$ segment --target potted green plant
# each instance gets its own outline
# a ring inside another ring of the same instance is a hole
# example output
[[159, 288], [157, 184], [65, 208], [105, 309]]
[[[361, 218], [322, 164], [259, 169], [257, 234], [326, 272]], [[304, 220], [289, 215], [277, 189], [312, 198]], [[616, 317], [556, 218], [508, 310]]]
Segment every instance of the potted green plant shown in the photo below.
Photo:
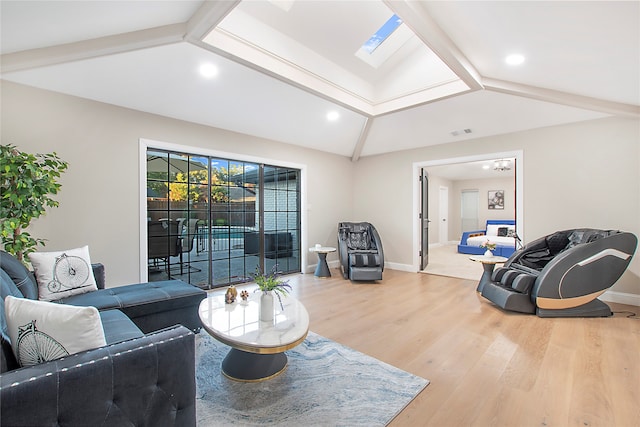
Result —
[[258, 288], [262, 293], [260, 301], [260, 320], [265, 321], [273, 321], [273, 295], [275, 294], [279, 301], [282, 310], [284, 310], [282, 302], [281, 296], [286, 296], [291, 289], [291, 287], [288, 282], [279, 278], [280, 273], [277, 269], [277, 265], [274, 265], [269, 273], [264, 273], [258, 265], [254, 274], [249, 277], [257, 284]]
[[24, 257], [30, 253], [36, 250], [37, 245], [45, 246], [45, 240], [32, 237], [28, 232], [24, 231], [32, 221], [45, 213], [47, 207], [56, 207], [60, 204], [51, 197], [59, 192], [61, 185], [57, 182], [61, 175], [67, 168], [68, 164], [59, 158], [55, 152], [48, 154], [32, 154], [21, 152], [13, 145], [0, 145], [0, 239], [5, 251], [15, 256], [21, 262], [25, 263]]

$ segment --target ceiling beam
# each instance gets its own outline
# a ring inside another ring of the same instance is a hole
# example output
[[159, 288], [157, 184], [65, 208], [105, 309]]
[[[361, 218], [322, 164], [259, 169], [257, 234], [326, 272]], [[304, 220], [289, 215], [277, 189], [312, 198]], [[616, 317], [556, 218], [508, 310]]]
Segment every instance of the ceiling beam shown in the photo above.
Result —
[[185, 41], [199, 41], [205, 36], [239, 4], [240, 0], [232, 1], [206, 1], [187, 22], [168, 25], [71, 43], [5, 54], [0, 56], [0, 72], [5, 73], [52, 65], [141, 49], [165, 45]]
[[182, 41], [186, 32], [186, 23], [168, 25], [137, 31], [76, 42], [48, 47], [28, 50], [6, 54], [0, 56], [0, 72], [5, 73], [52, 65], [141, 49], [170, 44]]
[[357, 142], [354, 148], [353, 154], [351, 160], [353, 163], [357, 162], [360, 157], [365, 144], [372, 124], [374, 119], [373, 117], [365, 117], [365, 120]]
[[188, 41], [200, 41], [214, 29], [241, 1], [237, 0], [232, 1], [224, 0], [222, 1], [205, 1], [202, 5], [190, 19], [187, 23], [187, 30], [184, 38]]
[[483, 78], [483, 83], [486, 90], [559, 104], [620, 116], [636, 118], [640, 117], [640, 106], [621, 103], [584, 96], [548, 89], [494, 79], [487, 78]]
[[438, 25], [434, 19], [429, 15], [423, 2], [416, 1], [396, 0], [382, 0], [394, 13], [400, 17], [403, 21], [417, 36], [472, 90], [478, 90], [483, 88], [482, 83], [482, 79], [479, 73], [466, 57], [447, 35]]

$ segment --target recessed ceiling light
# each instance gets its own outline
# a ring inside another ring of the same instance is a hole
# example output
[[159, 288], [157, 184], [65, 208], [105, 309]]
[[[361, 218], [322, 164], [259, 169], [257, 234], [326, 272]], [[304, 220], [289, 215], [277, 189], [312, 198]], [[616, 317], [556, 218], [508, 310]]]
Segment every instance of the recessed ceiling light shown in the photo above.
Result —
[[490, 165], [484, 164], [482, 167], [482, 169], [486, 170], [490, 169]]
[[218, 73], [218, 69], [214, 64], [210, 63], [205, 63], [200, 66], [199, 71], [202, 76], [206, 78], [211, 78], [215, 77]]
[[327, 117], [327, 120], [332, 121], [336, 121], [339, 117], [339, 113], [335, 111], [332, 111], [328, 113], [326, 117]]
[[518, 54], [514, 54], [507, 56], [505, 59], [506, 63], [510, 65], [518, 65], [522, 64], [525, 60], [525, 56]]

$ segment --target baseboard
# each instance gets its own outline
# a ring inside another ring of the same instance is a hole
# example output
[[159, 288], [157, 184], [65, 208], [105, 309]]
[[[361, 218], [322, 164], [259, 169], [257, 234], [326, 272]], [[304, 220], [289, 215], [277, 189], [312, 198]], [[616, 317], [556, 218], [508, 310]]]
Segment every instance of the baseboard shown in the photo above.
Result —
[[414, 266], [413, 265], [401, 264], [399, 263], [385, 262], [385, 269], [390, 269], [400, 271], [415, 273], [416, 271]]
[[[385, 269], [389, 269], [407, 272], [416, 273], [415, 268], [411, 265], [396, 263], [385, 262]], [[317, 264], [312, 264], [314, 265], [309, 265], [304, 268], [303, 271], [304, 274], [314, 273], [317, 266]], [[329, 268], [340, 268], [340, 261], [338, 260], [327, 261]]]
[[640, 306], [640, 295], [638, 294], [625, 293], [613, 291], [607, 291], [598, 298], [604, 301], [617, 303], [636, 306]]

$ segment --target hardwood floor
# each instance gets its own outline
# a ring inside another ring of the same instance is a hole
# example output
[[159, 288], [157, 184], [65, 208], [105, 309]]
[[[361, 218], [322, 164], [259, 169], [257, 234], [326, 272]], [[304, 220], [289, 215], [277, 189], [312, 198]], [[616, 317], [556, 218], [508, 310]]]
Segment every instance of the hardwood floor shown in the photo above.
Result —
[[343, 279], [337, 270], [332, 270], [333, 278], [321, 279], [310, 274], [287, 276], [295, 296], [303, 302], [309, 313], [311, 330], [397, 367], [430, 380], [431, 384], [389, 425], [395, 426], [640, 426], [640, 322], [640, 307], [609, 304], [614, 311], [628, 310], [639, 314], [637, 318], [628, 318], [626, 314], [616, 314], [610, 318], [580, 319], [543, 319], [536, 316], [503, 312], [475, 292], [476, 282], [433, 275], [385, 270], [383, 282], [375, 283], [353, 283]]

